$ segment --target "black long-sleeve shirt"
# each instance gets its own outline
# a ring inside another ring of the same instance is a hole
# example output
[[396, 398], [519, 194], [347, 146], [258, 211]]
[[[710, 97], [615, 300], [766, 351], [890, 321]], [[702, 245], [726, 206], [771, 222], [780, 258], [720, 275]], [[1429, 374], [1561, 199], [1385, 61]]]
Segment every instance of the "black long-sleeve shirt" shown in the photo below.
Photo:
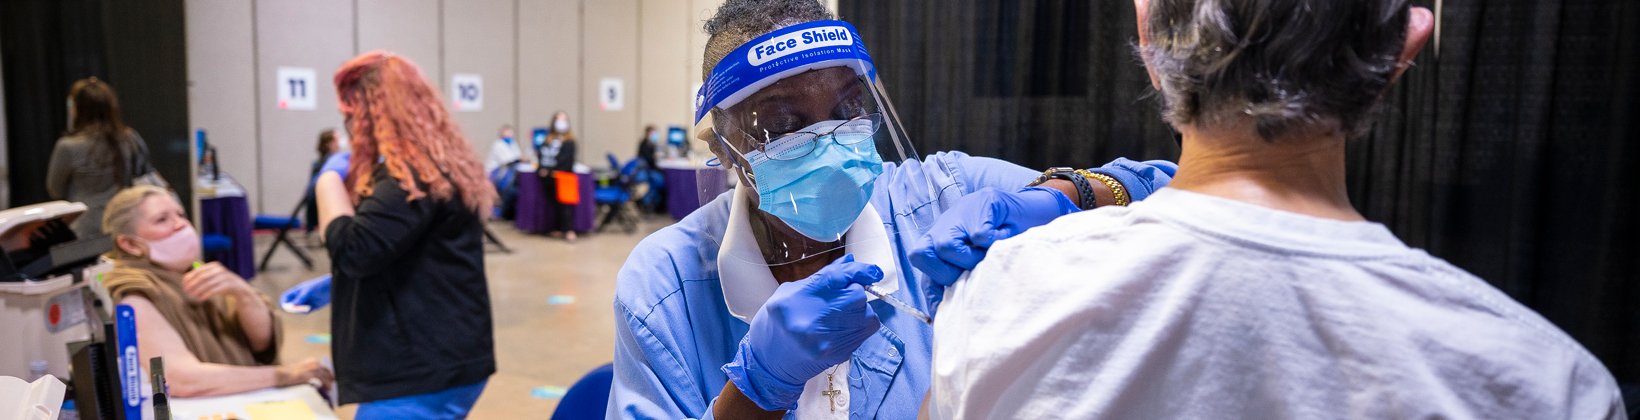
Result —
[[333, 351], [341, 403], [365, 402], [419, 394], [475, 383], [495, 373], [492, 315], [485, 279], [481, 219], [457, 199], [439, 201], [427, 196], [413, 201], [384, 167], [378, 166], [372, 176], [373, 194], [361, 200], [354, 216], [341, 216], [330, 223], [324, 235], [332, 264], [332, 313]]
[[576, 141], [565, 139], [559, 145], [556, 154], [552, 156], [546, 156], [545, 149], [552, 146], [545, 144], [537, 148], [537, 160], [541, 168], [559, 171], [573, 172], [576, 159]]

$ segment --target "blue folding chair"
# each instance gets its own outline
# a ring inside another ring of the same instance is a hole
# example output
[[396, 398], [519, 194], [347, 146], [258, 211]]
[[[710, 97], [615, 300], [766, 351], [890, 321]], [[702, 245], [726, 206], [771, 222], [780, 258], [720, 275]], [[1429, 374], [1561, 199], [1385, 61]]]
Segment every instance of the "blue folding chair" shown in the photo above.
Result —
[[605, 364], [589, 372], [568, 389], [560, 401], [550, 420], [593, 419], [604, 418], [613, 377], [613, 369], [612, 364]]
[[594, 193], [595, 202], [605, 215], [596, 230], [601, 232], [612, 223], [621, 223], [628, 233], [635, 233], [639, 217], [634, 201], [636, 197], [640, 197], [648, 192], [648, 182], [641, 182], [638, 172], [641, 162], [636, 158], [618, 167], [618, 173], [604, 185], [597, 187]]
[[268, 263], [272, 255], [282, 244], [299, 258], [309, 272], [314, 269], [313, 264], [309, 256], [289, 238], [288, 233], [291, 229], [300, 229], [303, 225], [302, 220], [298, 216], [305, 207], [308, 199], [305, 195], [297, 204], [288, 217], [274, 215], [258, 214], [253, 219], [253, 230], [272, 229], [277, 231], [274, 241], [263, 256], [257, 270], [258, 272], [265, 271]]

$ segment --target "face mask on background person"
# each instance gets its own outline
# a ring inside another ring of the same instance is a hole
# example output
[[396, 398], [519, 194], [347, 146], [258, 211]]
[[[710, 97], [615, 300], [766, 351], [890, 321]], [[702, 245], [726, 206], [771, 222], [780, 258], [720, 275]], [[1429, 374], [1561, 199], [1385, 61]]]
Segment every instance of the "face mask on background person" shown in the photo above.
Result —
[[351, 152], [351, 138], [345, 130], [339, 130], [335, 132], [336, 138], [336, 149], [335, 153]]
[[187, 226], [163, 239], [148, 241], [148, 259], [155, 264], [166, 269], [178, 272], [186, 271], [194, 262], [199, 260], [201, 244], [200, 238], [192, 226]]
[[554, 121], [554, 125], [553, 125], [555, 132], [560, 133], [567, 132], [569, 129], [569, 123], [567, 119], [559, 119]]
[[501, 137], [501, 139], [506, 144], [510, 145], [514, 144], [514, 138], [511, 136], [505, 136]]
[[759, 199], [758, 209], [776, 216], [799, 233], [818, 241], [829, 242], [838, 240], [860, 215], [872, 195], [874, 182], [883, 169], [883, 162], [872, 139], [871, 119], [857, 119], [846, 122], [838, 120], [824, 121], [772, 141], [760, 150], [744, 153]]

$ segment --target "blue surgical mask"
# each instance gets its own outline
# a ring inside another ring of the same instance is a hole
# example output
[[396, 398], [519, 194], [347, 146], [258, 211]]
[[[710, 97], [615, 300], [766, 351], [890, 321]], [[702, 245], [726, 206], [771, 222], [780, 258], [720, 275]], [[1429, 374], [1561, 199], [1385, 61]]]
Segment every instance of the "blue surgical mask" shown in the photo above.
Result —
[[514, 138], [510, 136], [505, 136], [500, 139], [505, 143], [509, 145], [514, 144]]
[[[744, 155], [755, 178], [754, 183], [759, 196], [759, 209], [775, 216], [800, 233], [814, 240], [828, 242], [838, 240], [860, 215], [873, 193], [874, 182], [883, 169], [883, 162], [869, 133], [847, 133], [835, 132], [813, 139], [788, 135], [770, 143], [762, 149], [772, 151], [803, 145], [782, 143], [814, 141], [813, 150], [806, 155], [785, 160], [772, 158], [763, 151], [754, 150]], [[835, 127], [842, 121], [826, 121], [810, 127]]]

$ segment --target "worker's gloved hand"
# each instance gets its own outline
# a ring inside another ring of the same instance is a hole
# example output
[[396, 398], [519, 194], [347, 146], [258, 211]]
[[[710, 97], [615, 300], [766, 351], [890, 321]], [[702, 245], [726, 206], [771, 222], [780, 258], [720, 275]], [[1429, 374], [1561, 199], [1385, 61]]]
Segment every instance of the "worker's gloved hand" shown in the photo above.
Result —
[[1161, 160], [1155, 160], [1140, 162], [1122, 158], [1118, 158], [1102, 167], [1089, 169], [1093, 172], [1108, 175], [1121, 183], [1129, 195], [1132, 202], [1137, 202], [1143, 200], [1156, 191], [1168, 185], [1177, 170], [1177, 163]]
[[1009, 238], [1037, 226], [1045, 224], [1063, 215], [1078, 211], [1078, 206], [1060, 191], [1044, 187], [1026, 187], [1014, 193], [986, 188], [963, 197], [952, 207], [941, 214], [909, 254], [910, 263], [936, 283], [946, 287], [955, 282], [963, 272], [971, 270], [983, 259], [988, 249], [994, 242]]
[[[961, 198], [956, 205], [942, 213], [909, 255], [912, 264], [939, 285], [948, 286], [956, 282], [963, 272], [972, 270], [985, 256], [988, 249], [993, 243], [1019, 234], [1031, 228], [1045, 224], [1060, 216], [1077, 211], [1078, 207], [1060, 192], [1051, 188], [1029, 187], [1013, 193], [985, 189]], [[1121, 183], [1133, 202], [1140, 201], [1169, 184], [1177, 169], [1176, 163], [1160, 160], [1140, 162], [1120, 158], [1091, 171], [1107, 175]], [[932, 289], [929, 295], [937, 300], [941, 293]]]
[[851, 254], [837, 260], [805, 279], [780, 285], [752, 320], [749, 331], [739, 344], [736, 357], [722, 368], [743, 394], [765, 410], [792, 410], [806, 382], [826, 369], [846, 361], [859, 346], [879, 329], [880, 321], [867, 302], [867, 296], [862, 287], [883, 280], [883, 271], [875, 265], [856, 262]]
[[335, 172], [346, 184], [351, 155], [351, 151], [342, 151], [344, 152], [334, 153], [322, 164], [320, 171], [316, 174], [311, 182], [316, 183], [319, 176], [327, 172]]
[[287, 289], [281, 296], [281, 306], [286, 312], [304, 314], [322, 308], [330, 303], [332, 278], [329, 274], [304, 282]]

